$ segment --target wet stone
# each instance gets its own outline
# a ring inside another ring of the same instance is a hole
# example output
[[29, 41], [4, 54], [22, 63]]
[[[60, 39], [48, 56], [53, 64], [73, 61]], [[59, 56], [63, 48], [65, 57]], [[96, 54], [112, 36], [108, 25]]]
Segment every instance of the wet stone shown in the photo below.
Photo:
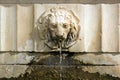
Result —
[[[1, 78], [0, 80], [60, 80], [59, 73], [59, 66], [44, 66], [36, 65], [32, 65], [27, 69], [25, 74], [16, 78], [8, 78], [10, 79], [5, 78]], [[87, 67], [85, 66], [70, 66], [72, 67], [68, 66], [64, 66], [63, 69], [62, 73], [61, 71], [62, 75], [62, 80], [119, 80], [119, 78], [110, 76], [111, 75], [103, 74], [105, 75], [101, 75], [98, 73], [89, 73], [82, 70], [83, 67]]]
[[[51, 54], [48, 53], [46, 54], [39, 54], [35, 56], [33, 60], [28, 64], [33, 65], [49, 65], [47, 66], [52, 65], [59, 65], [60, 63], [60, 55], [58, 53], [49, 53]], [[77, 60], [72, 58], [73, 54], [63, 53], [61, 55], [62, 56], [61, 65], [68, 65], [66, 66], [71, 65], [77, 65], [80, 64], [78, 65], [82, 64], [83, 64], [83, 63]]]

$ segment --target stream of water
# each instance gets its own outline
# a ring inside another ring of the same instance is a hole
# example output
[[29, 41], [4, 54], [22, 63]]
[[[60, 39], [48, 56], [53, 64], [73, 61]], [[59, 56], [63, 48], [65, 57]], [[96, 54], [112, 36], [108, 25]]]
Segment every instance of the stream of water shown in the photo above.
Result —
[[60, 73], [60, 80], [62, 80], [62, 59], [63, 61], [62, 56], [62, 42], [60, 42], [60, 45], [59, 56], [60, 59], [59, 60], [60, 71], [59, 75]]

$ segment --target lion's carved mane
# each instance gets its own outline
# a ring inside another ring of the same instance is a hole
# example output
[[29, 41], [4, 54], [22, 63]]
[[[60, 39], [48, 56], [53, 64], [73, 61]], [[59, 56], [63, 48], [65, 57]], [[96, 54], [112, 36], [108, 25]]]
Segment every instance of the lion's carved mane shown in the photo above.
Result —
[[[72, 46], [76, 41], [78, 39], [80, 28], [79, 24], [79, 20], [72, 11], [62, 7], [55, 7], [53, 8], [52, 8], [46, 11], [41, 15], [37, 21], [36, 26], [36, 27], [38, 31], [39, 39], [41, 40], [45, 40], [45, 44], [50, 48], [52, 49], [57, 48], [58, 48], [58, 42], [59, 38], [55, 36], [59, 33], [59, 34], [63, 33], [62, 36], [64, 39], [62, 44], [62, 48], [68, 48]], [[58, 28], [61, 28], [61, 32], [59, 32]], [[54, 27], [56, 28], [58, 29], [54, 29]], [[60, 27], [62, 26], [63, 28]]]

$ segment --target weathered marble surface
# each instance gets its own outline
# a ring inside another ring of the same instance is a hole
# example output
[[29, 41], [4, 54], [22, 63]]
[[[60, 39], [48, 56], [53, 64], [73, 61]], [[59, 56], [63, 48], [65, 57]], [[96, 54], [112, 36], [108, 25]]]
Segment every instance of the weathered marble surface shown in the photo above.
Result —
[[[119, 67], [120, 61], [119, 63], [120, 55], [118, 54], [107, 54], [109, 53], [103, 54], [100, 53], [96, 54], [91, 53], [81, 54], [77, 53], [75, 54], [71, 53], [67, 54], [63, 53], [63, 59], [62, 63], [63, 69], [65, 68], [63, 67], [71, 69], [71, 67], [78, 67], [73, 69], [74, 70], [78, 72], [79, 72], [79, 70], [78, 68], [80, 67], [83, 72], [83, 73], [88, 74], [86, 73], [93, 75], [90, 73], [94, 73], [95, 75], [99, 73], [101, 76], [108, 75], [114, 78], [115, 77], [120, 78], [120, 70], [119, 72], [120, 65]], [[60, 67], [59, 66], [59, 54], [57, 53], [40, 53], [42, 54], [36, 53], [16, 53], [18, 54], [3, 53], [7, 55], [5, 56], [3, 62], [5, 63], [0, 63], [0, 76], [1, 74], [0, 78], [6, 77], [7, 78], [15, 77], [19, 77], [23, 75], [28, 71], [29, 71], [28, 69], [30, 69], [30, 72], [31, 76], [32, 74], [31, 70], [32, 71], [34, 72], [34, 67], [32, 68], [32, 66], [43, 66], [43, 67], [39, 69], [45, 68], [48, 67], [51, 69], [56, 71], [55, 67], [56, 68]], [[82, 75], [78, 73], [75, 73], [77, 79], [80, 76]], [[45, 73], [44, 73], [40, 76], [45, 75]], [[9, 68], [9, 70], [7, 71], [5, 70]], [[2, 62], [2, 57], [0, 61]], [[58, 69], [57, 69], [58, 72], [60, 70]], [[69, 73], [72, 74], [72, 73], [73, 72]], [[37, 75], [36, 78], [38, 78]], [[52, 67], [54, 66], [55, 68]], [[5, 74], [7, 75], [2, 75]], [[68, 78], [70, 77], [69, 75]], [[35, 69], [37, 69], [36, 67]], [[64, 74], [64, 70], [63, 71]]]
[[[120, 49], [119, 27], [120, 17], [119, 13], [120, 5], [118, 4], [0, 4], [0, 78], [4, 80], [6, 78], [13, 80], [14, 79], [22, 79], [26, 77], [27, 75], [28, 79], [28, 80], [33, 79], [31, 80], [35, 80], [42, 76], [46, 76], [46, 74], [51, 74], [46, 77], [41, 77], [44, 79], [58, 79], [59, 77], [59, 52], [47, 52], [51, 50], [45, 48], [44, 41], [39, 42], [39, 45], [34, 41], [34, 37], [36, 37], [33, 32], [36, 22], [38, 18], [45, 10], [55, 6], [63, 6], [70, 9], [77, 15], [80, 20], [81, 29], [79, 37], [79, 41], [75, 45], [70, 48], [69, 47], [69, 52], [63, 53], [63, 62], [62, 60], [63, 72], [64, 76], [61, 76], [65, 79], [91, 79], [100, 80], [100, 79], [105, 80], [119, 80], [120, 78], [120, 57], [119, 53]], [[31, 78], [31, 77], [31, 76], [35, 78]], [[47, 66], [42, 66], [45, 65]]]
[[43, 52], [52, 51], [47, 48], [46, 48], [44, 44], [44, 40], [38, 43], [33, 39], [37, 36], [35, 35], [41, 35], [44, 33], [38, 34], [34, 34], [34, 28], [36, 25], [36, 23], [40, 15], [46, 10], [56, 6], [62, 6], [66, 8], [68, 8], [74, 12], [76, 16], [80, 19], [80, 23], [81, 29], [79, 35], [79, 39], [77, 43], [73, 46], [68, 49], [71, 52], [98, 52], [96, 51], [105, 52], [118, 52], [119, 50], [119, 4], [57, 4], [59, 5], [55, 4], [21, 4], [10, 4], [1, 4], [0, 7], [0, 15], [1, 13], [0, 22], [1, 23], [0, 28], [1, 32], [0, 33], [0, 50], [3, 51], [32, 51]]

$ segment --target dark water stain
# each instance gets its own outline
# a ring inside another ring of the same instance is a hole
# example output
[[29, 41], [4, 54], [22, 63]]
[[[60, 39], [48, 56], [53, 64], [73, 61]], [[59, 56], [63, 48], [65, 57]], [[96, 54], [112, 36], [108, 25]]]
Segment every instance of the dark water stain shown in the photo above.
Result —
[[[16, 78], [8, 78], [10, 79], [5, 78], [1, 78], [0, 80], [60, 80], [59, 73], [59, 67], [57, 66], [49, 66], [48, 68], [48, 66], [32, 65], [27, 69], [27, 70], [25, 74], [20, 76]], [[120, 78], [109, 76], [111, 75], [101, 75], [98, 73], [92, 73], [84, 72], [82, 69], [82, 67], [77, 67], [79, 66], [73, 67], [69, 67], [71, 66], [65, 67], [64, 65], [62, 73], [62, 80], [120, 80]], [[30, 74], [29, 72], [30, 70]]]

